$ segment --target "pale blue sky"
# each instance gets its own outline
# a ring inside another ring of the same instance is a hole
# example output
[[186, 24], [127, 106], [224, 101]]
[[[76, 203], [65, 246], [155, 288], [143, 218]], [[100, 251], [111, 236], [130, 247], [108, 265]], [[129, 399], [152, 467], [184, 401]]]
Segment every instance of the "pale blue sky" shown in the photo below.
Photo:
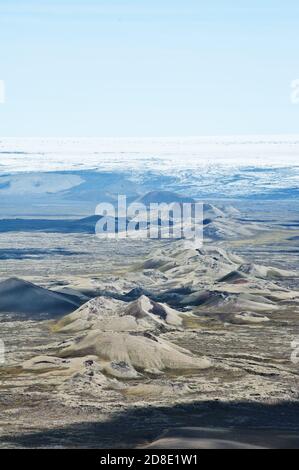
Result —
[[299, 107], [290, 102], [290, 82], [299, 77], [299, 0], [117, 0], [0, 0], [0, 78], [6, 82], [6, 104], [0, 104], [0, 136], [183, 136], [237, 134], [278, 134], [299, 132]]

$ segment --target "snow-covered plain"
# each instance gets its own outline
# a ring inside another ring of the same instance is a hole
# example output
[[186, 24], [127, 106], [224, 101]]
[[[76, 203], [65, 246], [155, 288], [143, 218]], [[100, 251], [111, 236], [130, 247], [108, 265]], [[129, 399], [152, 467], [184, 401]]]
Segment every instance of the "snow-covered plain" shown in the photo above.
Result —
[[6, 172], [19, 171], [47, 171], [89, 169], [100, 169], [107, 170], [115, 168], [120, 169], [143, 169], [147, 167], [153, 170], [175, 168], [182, 169], [213, 165], [260, 166], [272, 166], [299, 165], [299, 135], [297, 136], [261, 136], [227, 137], [154, 138], [78, 138], [36, 138], [20, 139], [4, 138], [0, 139], [1, 170]]
[[17, 139], [1, 138], [0, 143], [0, 176], [16, 173], [37, 172], [69, 171], [73, 172], [87, 170], [103, 172], [111, 171], [130, 172], [130, 179], [140, 182], [150, 174], [176, 176], [182, 188], [200, 188], [205, 193], [210, 193], [212, 189], [230, 195], [257, 193], [276, 190], [295, 189], [299, 188], [299, 135], [297, 136], [265, 136], [219, 137], [161, 138], [44, 138]]

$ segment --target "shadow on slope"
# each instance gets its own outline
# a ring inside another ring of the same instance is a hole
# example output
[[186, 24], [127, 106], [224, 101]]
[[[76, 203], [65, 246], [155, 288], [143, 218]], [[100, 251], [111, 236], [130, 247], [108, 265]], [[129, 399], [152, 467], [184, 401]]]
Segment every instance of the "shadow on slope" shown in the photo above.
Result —
[[179, 404], [172, 407], [159, 406], [136, 408], [119, 413], [110, 420], [103, 422], [86, 422], [53, 429], [48, 429], [11, 436], [2, 436], [2, 445], [27, 448], [49, 447], [88, 448], [130, 448], [148, 446], [152, 441], [151, 448], [160, 448], [161, 441], [155, 441], [162, 437], [163, 443], [163, 448], [172, 448], [174, 438], [176, 448], [230, 448], [254, 446], [270, 448], [299, 448], [299, 404], [295, 402], [285, 402], [270, 404], [251, 402], [240, 402], [230, 403], [210, 401], [187, 404]]
[[0, 283], [0, 313], [12, 313], [26, 316], [27, 319], [34, 318], [39, 315], [46, 314], [54, 317], [69, 313], [75, 310], [81, 305], [79, 299], [66, 295], [42, 288], [24, 280], [16, 278], [10, 278]]

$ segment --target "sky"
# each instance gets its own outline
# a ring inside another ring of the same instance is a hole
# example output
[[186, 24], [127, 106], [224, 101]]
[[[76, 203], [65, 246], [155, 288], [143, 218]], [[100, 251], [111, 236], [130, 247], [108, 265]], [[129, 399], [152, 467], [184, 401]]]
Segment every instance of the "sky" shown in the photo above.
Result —
[[141, 137], [268, 134], [297, 134], [299, 130], [299, 105], [291, 102], [291, 82], [299, 78], [299, 4], [296, 0], [124, 0], [0, 0], [0, 78], [5, 84], [5, 102], [0, 105], [0, 137]]

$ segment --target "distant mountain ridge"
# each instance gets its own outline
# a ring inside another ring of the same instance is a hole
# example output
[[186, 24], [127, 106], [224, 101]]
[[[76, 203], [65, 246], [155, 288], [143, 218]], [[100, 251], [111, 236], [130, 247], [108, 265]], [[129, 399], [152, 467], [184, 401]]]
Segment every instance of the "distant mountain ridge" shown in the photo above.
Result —
[[169, 204], [174, 203], [195, 203], [196, 201], [191, 197], [186, 196], [170, 191], [151, 191], [139, 198], [138, 198], [136, 202], [144, 204], [148, 207], [150, 204], [159, 203], [157, 204], [165, 203]]

